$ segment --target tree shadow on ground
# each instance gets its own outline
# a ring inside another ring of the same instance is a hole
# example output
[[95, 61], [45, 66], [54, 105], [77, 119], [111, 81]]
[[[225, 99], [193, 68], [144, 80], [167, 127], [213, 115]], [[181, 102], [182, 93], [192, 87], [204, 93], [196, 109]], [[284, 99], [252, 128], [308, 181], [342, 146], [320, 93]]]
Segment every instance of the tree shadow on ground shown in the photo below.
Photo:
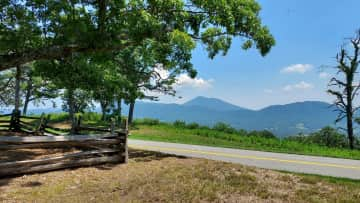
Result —
[[185, 156], [181, 156], [170, 154], [160, 153], [162, 152], [146, 151], [142, 150], [130, 149], [129, 152], [129, 159], [133, 160], [136, 162], [148, 162], [156, 160], [161, 160], [165, 158], [170, 158], [170, 157], [182, 159], [186, 159], [186, 157]]
[[[187, 157], [150, 151], [139, 150], [133, 149], [129, 149], [129, 161], [140, 162], [145, 162], [158, 161], [167, 158], [171, 158], [186, 159]], [[44, 152], [47, 153], [46, 151], [28, 150], [10, 150], [8, 151], [0, 152], [0, 162], [15, 161], [34, 159], [44, 154]], [[2, 187], [7, 185], [14, 179], [20, 177], [24, 175], [19, 175], [15, 176], [11, 176], [2, 178], [0, 176], [0, 192]], [[102, 170], [111, 170], [115, 167], [122, 164], [105, 164], [92, 167]], [[22, 187], [36, 187], [41, 185], [41, 182], [27, 182], [22, 185]], [[84, 168], [82, 167], [73, 167], [75, 168], [64, 169], [62, 170], [70, 171], [75, 170], [79, 168]], [[60, 152], [67, 152], [67, 150], [64, 150]], [[60, 151], [55, 151], [58, 153]], [[54, 150], [56, 149], [51, 149]]]

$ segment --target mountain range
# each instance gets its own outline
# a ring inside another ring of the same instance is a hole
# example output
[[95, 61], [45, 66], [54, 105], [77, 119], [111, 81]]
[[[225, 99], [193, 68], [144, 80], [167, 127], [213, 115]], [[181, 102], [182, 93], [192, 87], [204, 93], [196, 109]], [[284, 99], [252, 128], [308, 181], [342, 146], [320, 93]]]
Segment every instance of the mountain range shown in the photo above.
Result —
[[[283, 137], [302, 133], [307, 134], [318, 130], [328, 125], [333, 125], [338, 113], [334, 112], [334, 107], [330, 107], [329, 103], [314, 101], [299, 102], [282, 105], [274, 105], [258, 110], [253, 110], [245, 108], [215, 98], [197, 97], [183, 104], [167, 104], [155, 102], [146, 102], [138, 101], [135, 106], [134, 118], [155, 118], [165, 122], [173, 122], [176, 120], [182, 120], [188, 123], [192, 122], [196, 122], [202, 125], [212, 126], [218, 122], [223, 122], [229, 124], [233, 127], [239, 129], [244, 129], [249, 131], [254, 130], [269, 130], [279, 137]], [[29, 113], [33, 114], [50, 113], [56, 113], [61, 112], [61, 109], [55, 108], [47, 109], [30, 109]], [[123, 114], [127, 113], [128, 107], [124, 105]], [[12, 111], [3, 109], [3, 113]], [[100, 112], [100, 109], [95, 109], [96, 112]]]
[[282, 105], [274, 105], [258, 110], [254, 110], [243, 108], [215, 98], [198, 97], [183, 104], [170, 104], [143, 102], [137, 102], [135, 109], [135, 118], [156, 118], [162, 121], [171, 122], [178, 120], [183, 120], [187, 122], [196, 122], [203, 125], [211, 126], [218, 122], [222, 122], [230, 124], [234, 128], [249, 130], [268, 130], [281, 137], [302, 133], [307, 134], [318, 130], [328, 125], [333, 125], [337, 115], [332, 106], [328, 103], [316, 101], [311, 101], [299, 102]]

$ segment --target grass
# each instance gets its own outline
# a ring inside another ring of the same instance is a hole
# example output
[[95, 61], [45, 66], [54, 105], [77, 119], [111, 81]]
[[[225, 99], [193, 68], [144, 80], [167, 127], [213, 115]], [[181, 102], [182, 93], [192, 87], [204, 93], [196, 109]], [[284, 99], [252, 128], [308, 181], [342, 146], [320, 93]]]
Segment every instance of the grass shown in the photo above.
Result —
[[309, 175], [294, 174], [243, 166], [236, 164], [226, 163], [201, 159], [187, 158], [145, 151], [130, 150], [130, 162], [126, 165], [114, 165], [58, 171], [41, 174], [37, 174], [0, 180], [0, 202], [7, 202], [106, 202], [360, 202], [360, 182], [347, 180]]
[[304, 144], [296, 141], [267, 138], [252, 136], [244, 136], [207, 129], [193, 129], [179, 128], [169, 124], [163, 123], [151, 125], [143, 125], [141, 124], [137, 125], [135, 129], [131, 131], [130, 139], [137, 139], [158, 141], [179, 143], [201, 145], [232, 148], [247, 149], [265, 151], [287, 153], [309, 155], [343, 158], [360, 160], [360, 150], [351, 150], [343, 148], [331, 148], [314, 144]]

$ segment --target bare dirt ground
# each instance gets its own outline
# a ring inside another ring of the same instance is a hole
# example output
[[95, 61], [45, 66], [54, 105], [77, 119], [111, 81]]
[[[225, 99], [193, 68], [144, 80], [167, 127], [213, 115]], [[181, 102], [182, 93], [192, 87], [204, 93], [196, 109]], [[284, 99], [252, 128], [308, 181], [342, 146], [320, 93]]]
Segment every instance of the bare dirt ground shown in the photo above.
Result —
[[[131, 150], [129, 164], [111, 165], [65, 170], [0, 179], [0, 202], [7, 202], [132, 202], [360, 202], [360, 182], [312, 176], [297, 175], [243, 166], [239, 165], [201, 159], [187, 158], [145, 151]], [[34, 151], [23, 151], [23, 157], [31, 153], [33, 157], [41, 157], [48, 152]], [[64, 153], [56, 150], [50, 153]], [[21, 157], [20, 151], [16, 157]], [[7, 155], [0, 155], [2, 159]]]

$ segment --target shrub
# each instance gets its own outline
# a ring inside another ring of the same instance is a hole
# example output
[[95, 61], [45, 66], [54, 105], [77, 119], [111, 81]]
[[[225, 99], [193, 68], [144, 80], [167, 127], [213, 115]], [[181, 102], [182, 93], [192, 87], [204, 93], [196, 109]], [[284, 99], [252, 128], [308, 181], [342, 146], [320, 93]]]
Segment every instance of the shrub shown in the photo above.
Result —
[[310, 135], [308, 138], [310, 142], [325, 146], [332, 147], [346, 147], [347, 145], [347, 140], [345, 136], [337, 131], [337, 130], [331, 127], [328, 126], [323, 128], [319, 131], [311, 134]]
[[267, 130], [264, 130], [260, 131], [250, 131], [252, 132], [248, 133], [248, 136], [253, 136], [265, 138], [277, 138], [273, 133]]
[[237, 130], [236, 129], [232, 127], [228, 124], [221, 122], [216, 123], [213, 127], [213, 130], [220, 131], [220, 132], [233, 133], [231, 134], [236, 133]]
[[60, 122], [69, 120], [69, 114], [67, 113], [52, 113], [51, 115], [50, 113], [50, 118], [51, 122]]
[[247, 135], [249, 133], [247, 131], [243, 129], [239, 129], [237, 132], [238, 135], [243, 136]]
[[199, 124], [195, 122], [193, 122], [188, 124], [187, 123], [186, 128], [191, 129], [198, 129], [199, 128]]
[[173, 124], [173, 126], [177, 127], [178, 128], [185, 128], [186, 126], [186, 125], [185, 121], [180, 120], [176, 120]]
[[336, 147], [343, 148], [347, 146], [348, 144], [346, 136], [340, 133], [335, 129], [331, 127], [328, 126], [323, 128], [317, 132], [311, 133], [312, 134], [306, 136], [301, 134], [296, 136], [292, 136], [285, 139], [287, 140], [294, 141], [307, 144], [315, 144], [323, 146], [332, 147]]
[[157, 119], [148, 118], [144, 118], [142, 119], [136, 119], [133, 123], [133, 124], [138, 125], [148, 125], [153, 126], [151, 125], [156, 125], [160, 124], [160, 121]]
[[101, 115], [99, 113], [93, 112], [88, 112], [84, 113], [81, 115], [83, 120], [90, 121], [100, 121], [101, 119]]

